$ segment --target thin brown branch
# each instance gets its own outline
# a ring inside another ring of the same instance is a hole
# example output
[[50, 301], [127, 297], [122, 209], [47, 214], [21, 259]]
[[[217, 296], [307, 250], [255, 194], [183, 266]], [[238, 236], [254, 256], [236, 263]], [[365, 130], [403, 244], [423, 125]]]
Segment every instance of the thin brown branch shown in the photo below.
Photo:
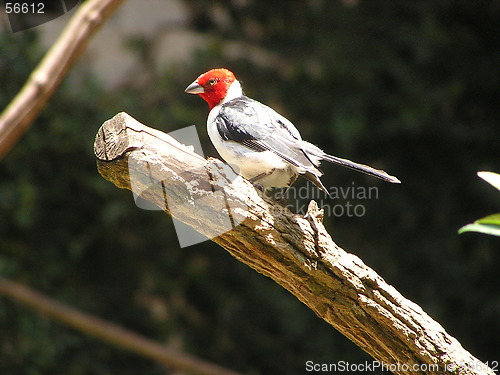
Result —
[[151, 359], [161, 364], [194, 374], [203, 375], [239, 375], [232, 371], [187, 354], [164, 346], [142, 336], [99, 318], [89, 315], [56, 301], [22, 285], [0, 277], [0, 294], [22, 303], [60, 322], [68, 325], [82, 332], [99, 338], [114, 345]]
[[308, 213], [304, 216], [293, 213], [258, 193], [251, 184], [240, 178], [230, 181], [221, 170], [220, 162], [203, 159], [169, 136], [139, 123], [124, 112], [103, 124], [97, 135], [94, 148], [98, 161], [98, 169], [102, 176], [119, 187], [132, 190], [173, 216], [219, 244], [232, 255], [257, 271], [269, 277], [288, 290], [318, 315], [378, 361], [386, 364], [395, 374], [493, 374], [492, 370], [471, 355], [435, 321], [417, 305], [404, 297], [356, 256], [345, 251], [336, 245], [322, 224], [322, 213], [313, 201], [309, 206]]
[[8, 152], [27, 129], [38, 115], [77, 59], [81, 55], [92, 36], [125, 0], [86, 0], [78, 9], [61, 35], [45, 56], [38, 66], [32, 73], [21, 90], [0, 116], [0, 160]]

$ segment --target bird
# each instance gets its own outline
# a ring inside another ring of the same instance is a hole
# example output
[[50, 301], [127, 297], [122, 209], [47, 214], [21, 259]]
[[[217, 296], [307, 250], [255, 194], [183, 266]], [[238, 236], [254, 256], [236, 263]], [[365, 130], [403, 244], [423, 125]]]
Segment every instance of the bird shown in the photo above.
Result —
[[185, 89], [186, 93], [198, 95], [208, 103], [209, 111], [207, 122], [208, 135], [218, 153], [240, 175], [255, 185], [266, 191], [275, 188], [284, 188], [283, 196], [300, 174], [314, 184], [329, 196], [328, 190], [319, 179], [324, 174], [319, 168], [321, 160], [347, 167], [392, 183], [400, 183], [399, 179], [375, 168], [328, 154], [318, 147], [302, 139], [299, 130], [286, 118], [265, 104], [245, 96], [241, 84], [230, 70], [223, 68], [216, 68], [203, 73]]

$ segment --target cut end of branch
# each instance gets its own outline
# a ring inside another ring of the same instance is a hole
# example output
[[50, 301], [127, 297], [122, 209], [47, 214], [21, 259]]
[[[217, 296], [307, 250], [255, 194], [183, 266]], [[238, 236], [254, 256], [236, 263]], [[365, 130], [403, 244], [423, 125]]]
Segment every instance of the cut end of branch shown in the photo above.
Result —
[[136, 121], [125, 112], [120, 112], [112, 118], [104, 123], [98, 131], [94, 144], [94, 154], [99, 160], [106, 161], [110, 161], [115, 160], [123, 156], [127, 151], [139, 148], [143, 145], [138, 143], [134, 144], [131, 144], [128, 137], [123, 137], [122, 133], [127, 131], [127, 125], [131, 120]]

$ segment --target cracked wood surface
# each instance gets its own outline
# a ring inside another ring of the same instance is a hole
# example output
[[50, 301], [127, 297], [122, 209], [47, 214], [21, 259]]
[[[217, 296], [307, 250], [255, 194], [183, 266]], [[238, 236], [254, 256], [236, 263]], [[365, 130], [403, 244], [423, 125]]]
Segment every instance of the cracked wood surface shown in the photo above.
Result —
[[217, 159], [206, 159], [194, 153], [190, 147], [181, 144], [168, 135], [144, 125], [122, 112], [103, 124], [96, 137], [94, 149], [100, 174], [118, 187], [133, 190], [169, 214], [210, 238], [236, 258], [284, 287], [328, 323], [377, 360], [388, 365], [391, 371], [398, 374], [493, 374], [492, 370], [469, 353], [435, 321], [417, 305], [404, 297], [356, 256], [345, 251], [336, 245], [322, 224], [322, 213], [315, 202], [311, 200], [306, 216], [294, 214], [258, 192], [252, 185], [240, 177], [230, 176], [230, 171]]

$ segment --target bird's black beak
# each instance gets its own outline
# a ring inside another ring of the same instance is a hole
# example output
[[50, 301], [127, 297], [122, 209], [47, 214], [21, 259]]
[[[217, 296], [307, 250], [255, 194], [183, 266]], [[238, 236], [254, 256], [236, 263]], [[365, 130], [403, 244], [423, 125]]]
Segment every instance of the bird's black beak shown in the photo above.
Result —
[[197, 94], [204, 93], [204, 88], [195, 81], [193, 83], [188, 86], [185, 90], [186, 93], [193, 94]]

